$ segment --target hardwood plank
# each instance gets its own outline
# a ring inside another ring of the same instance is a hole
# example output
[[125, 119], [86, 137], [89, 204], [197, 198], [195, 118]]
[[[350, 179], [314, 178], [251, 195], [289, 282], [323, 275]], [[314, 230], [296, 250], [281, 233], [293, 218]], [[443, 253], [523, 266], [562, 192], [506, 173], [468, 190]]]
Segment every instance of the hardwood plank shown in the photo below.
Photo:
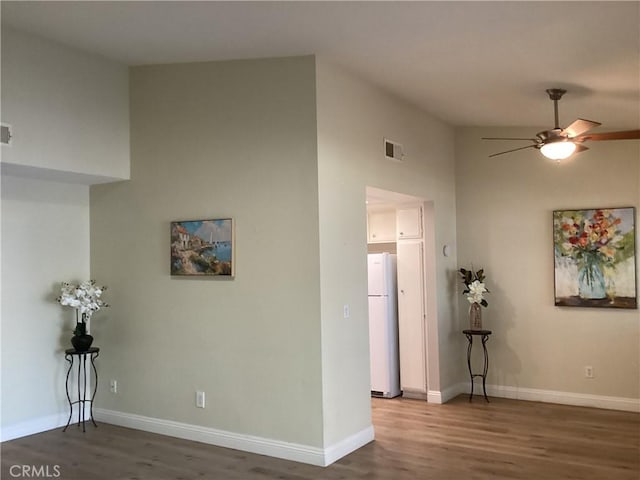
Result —
[[390, 479], [394, 480], [523, 479], [638, 480], [640, 476], [640, 414], [624, 412], [494, 398], [487, 404], [478, 396], [471, 404], [464, 395], [444, 405], [428, 404], [424, 401], [404, 399], [372, 399], [372, 412], [377, 440], [326, 468], [322, 468], [104, 424], [95, 429], [91, 425], [84, 434], [74, 427], [63, 433], [59, 429], [3, 443], [1, 478], [13, 478], [9, 471], [12, 465], [52, 466], [59, 465], [61, 479], [130, 480], [180, 480], [203, 479], [238, 480], [315, 480]]

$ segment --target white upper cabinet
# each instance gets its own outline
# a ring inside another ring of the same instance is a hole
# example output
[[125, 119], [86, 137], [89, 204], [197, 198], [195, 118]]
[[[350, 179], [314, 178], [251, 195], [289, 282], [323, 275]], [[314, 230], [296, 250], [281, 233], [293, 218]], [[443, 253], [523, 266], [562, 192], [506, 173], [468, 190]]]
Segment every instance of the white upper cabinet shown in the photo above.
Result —
[[368, 213], [368, 243], [381, 243], [396, 242], [396, 219], [395, 210], [385, 210], [383, 211], [372, 211]]
[[397, 238], [398, 240], [405, 239], [418, 239], [422, 238], [422, 209], [416, 206], [416, 207], [401, 208], [396, 211], [396, 220]]

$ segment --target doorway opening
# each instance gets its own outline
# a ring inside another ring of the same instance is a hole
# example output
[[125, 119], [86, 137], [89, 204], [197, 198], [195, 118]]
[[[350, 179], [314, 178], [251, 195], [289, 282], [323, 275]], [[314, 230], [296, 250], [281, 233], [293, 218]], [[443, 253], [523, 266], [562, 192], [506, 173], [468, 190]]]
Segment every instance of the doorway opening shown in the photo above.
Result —
[[[435, 247], [432, 203], [422, 198], [372, 187], [366, 187], [367, 209], [367, 249], [370, 263], [373, 256], [388, 255], [394, 257], [397, 274], [394, 293], [397, 300], [397, 336], [389, 333], [388, 338], [381, 334], [380, 321], [370, 306], [369, 330], [370, 341], [372, 396], [395, 397], [391, 392], [396, 391], [392, 383], [388, 391], [379, 388], [382, 379], [393, 382], [397, 375], [399, 382], [397, 390], [404, 398], [429, 400], [430, 386], [439, 384], [435, 309], [430, 309], [430, 297], [435, 291]], [[397, 362], [388, 356], [397, 351]], [[387, 349], [385, 342], [398, 342]]]

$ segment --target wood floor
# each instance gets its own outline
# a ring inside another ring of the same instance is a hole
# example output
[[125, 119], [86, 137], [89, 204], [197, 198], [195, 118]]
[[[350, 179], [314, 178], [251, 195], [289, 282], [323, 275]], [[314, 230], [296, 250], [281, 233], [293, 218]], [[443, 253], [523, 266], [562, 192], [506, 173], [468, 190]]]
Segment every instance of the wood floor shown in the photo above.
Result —
[[91, 425], [85, 434], [73, 427], [63, 434], [59, 429], [2, 443], [2, 479], [15, 478], [15, 465], [49, 465], [49, 478], [108, 480], [178, 480], [201, 479], [238, 480], [350, 480], [355, 479], [392, 480], [525, 479], [548, 480], [572, 479], [589, 480], [638, 480], [640, 476], [640, 414], [492, 398], [488, 405], [479, 396], [470, 404], [464, 395], [444, 405], [428, 404], [422, 401], [402, 399], [372, 399], [376, 440], [327, 468], [316, 467], [103, 424], [96, 429]]

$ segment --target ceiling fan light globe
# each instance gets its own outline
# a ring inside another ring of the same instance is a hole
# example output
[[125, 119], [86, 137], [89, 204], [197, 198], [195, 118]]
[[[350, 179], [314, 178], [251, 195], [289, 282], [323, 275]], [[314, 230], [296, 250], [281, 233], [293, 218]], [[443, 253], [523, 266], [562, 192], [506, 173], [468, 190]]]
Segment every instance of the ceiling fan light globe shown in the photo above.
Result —
[[547, 143], [541, 147], [541, 151], [544, 156], [550, 159], [555, 160], [560, 160], [565, 159], [572, 155], [575, 151], [576, 147], [575, 143], [567, 141], [561, 141], [555, 142]]

